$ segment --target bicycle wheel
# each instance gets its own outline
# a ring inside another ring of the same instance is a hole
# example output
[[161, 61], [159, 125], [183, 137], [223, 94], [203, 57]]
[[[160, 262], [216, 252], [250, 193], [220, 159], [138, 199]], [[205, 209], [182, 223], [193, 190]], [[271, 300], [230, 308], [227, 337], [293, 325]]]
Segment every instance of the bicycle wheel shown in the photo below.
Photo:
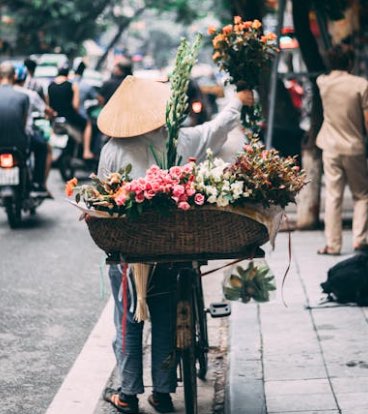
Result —
[[198, 378], [205, 380], [208, 368], [208, 351], [209, 347], [208, 340], [207, 315], [205, 309], [201, 276], [199, 272], [196, 274], [195, 285], [195, 300], [196, 322], [196, 355], [198, 362]]
[[195, 342], [196, 342], [195, 329], [194, 289], [194, 277], [196, 277], [196, 272], [192, 269], [184, 269], [179, 272], [178, 279], [178, 293], [177, 316], [177, 348], [179, 349], [181, 357], [181, 365], [183, 377], [184, 395], [186, 414], [198, 414], [197, 397], [197, 382]]

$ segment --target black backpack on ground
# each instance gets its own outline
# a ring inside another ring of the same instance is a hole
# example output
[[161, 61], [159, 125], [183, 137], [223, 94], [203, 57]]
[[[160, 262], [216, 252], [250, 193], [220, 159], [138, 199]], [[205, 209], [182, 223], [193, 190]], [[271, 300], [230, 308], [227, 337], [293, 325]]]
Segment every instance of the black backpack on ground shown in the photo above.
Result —
[[330, 300], [342, 303], [353, 302], [360, 306], [368, 306], [368, 254], [358, 254], [354, 256], [338, 263], [328, 270], [328, 274], [327, 281], [320, 283], [324, 293], [328, 294]]

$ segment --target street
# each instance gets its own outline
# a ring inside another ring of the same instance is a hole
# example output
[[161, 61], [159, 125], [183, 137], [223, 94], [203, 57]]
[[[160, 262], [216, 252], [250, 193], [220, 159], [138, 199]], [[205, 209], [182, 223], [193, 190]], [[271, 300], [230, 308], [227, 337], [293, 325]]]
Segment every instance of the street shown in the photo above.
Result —
[[49, 180], [49, 187], [56, 200], [46, 200], [38, 210], [35, 217], [25, 217], [23, 227], [10, 231], [3, 208], [0, 212], [0, 250], [1, 254], [0, 275], [0, 414], [39, 414], [44, 413], [80, 351], [109, 297], [108, 293], [103, 296], [102, 281], [108, 286], [108, 281], [104, 274], [101, 279], [99, 266], [105, 256], [98, 250], [89, 236], [84, 223], [78, 221], [79, 213], [65, 201], [63, 184], [57, 171], [53, 171]]
[[[1, 414], [115, 414], [116, 410], [100, 398], [105, 384], [119, 385], [115, 372], [110, 376], [114, 363], [111, 342], [113, 336], [112, 311], [106, 269], [101, 269], [105, 255], [93, 244], [83, 222], [78, 222], [79, 212], [65, 202], [62, 183], [57, 172], [52, 170], [50, 188], [56, 200], [44, 202], [34, 218], [25, 218], [22, 229], [9, 230], [4, 212], [0, 212], [1, 279], [0, 324], [0, 378]], [[340, 258], [317, 256], [315, 251], [323, 242], [323, 231], [292, 233], [292, 264], [283, 292], [287, 307], [281, 301], [282, 278], [288, 263], [288, 233], [280, 233], [277, 237], [276, 248], [273, 253], [269, 245], [265, 246], [266, 258], [277, 278], [277, 297], [268, 304], [233, 304], [233, 313], [229, 319], [209, 319], [210, 363], [207, 382], [198, 381], [200, 414], [221, 414], [225, 412], [234, 414], [299, 413], [363, 414], [367, 412], [367, 308], [320, 305], [321, 291], [319, 284], [325, 280], [328, 268], [351, 254], [351, 230], [345, 230], [343, 254]], [[140, 397], [141, 413], [153, 414], [146, 397], [151, 393], [150, 371], [150, 331], [147, 323], [144, 337], [146, 394]], [[221, 300], [222, 270], [204, 278], [205, 304]], [[178, 391], [173, 397], [177, 413], [184, 413], [182, 388], [179, 383]], [[351, 203], [349, 197], [345, 202], [344, 216], [351, 216]], [[211, 262], [211, 268], [219, 263]]]
[[[10, 231], [4, 211], [0, 210], [0, 246], [2, 259], [0, 266], [0, 336], [1, 340], [0, 355], [0, 384], [0, 414], [40, 414], [46, 412], [78, 356], [106, 305], [106, 320], [112, 324], [112, 305], [107, 303], [110, 294], [108, 277], [103, 254], [95, 245], [90, 237], [84, 222], [78, 221], [79, 211], [67, 203], [64, 194], [64, 187], [57, 170], [52, 170], [48, 185], [55, 199], [45, 201], [33, 217], [26, 215], [20, 229]], [[206, 382], [198, 381], [200, 413], [223, 413], [226, 364], [226, 351], [228, 327], [227, 318], [208, 321], [210, 340], [210, 367]], [[204, 280], [206, 302], [221, 300], [221, 287], [222, 273], [218, 272]], [[143, 412], [151, 413], [146, 398], [151, 389], [149, 351], [150, 341], [148, 324], [145, 335], [145, 383], [147, 387], [146, 395], [140, 399]], [[174, 399], [178, 412], [184, 412], [181, 383]], [[97, 413], [115, 413], [114, 409], [108, 404], [100, 400], [96, 409]], [[102, 339], [108, 350], [100, 353], [102, 359], [107, 352], [111, 358], [113, 354], [110, 348], [111, 337]], [[117, 376], [113, 375], [109, 382], [118, 387]], [[84, 384], [74, 384], [76, 395]], [[92, 372], [88, 372], [86, 379], [89, 389]], [[58, 412], [59, 408], [50, 407], [51, 412]], [[100, 398], [102, 387], [94, 398]], [[215, 261], [211, 266], [217, 266]]]

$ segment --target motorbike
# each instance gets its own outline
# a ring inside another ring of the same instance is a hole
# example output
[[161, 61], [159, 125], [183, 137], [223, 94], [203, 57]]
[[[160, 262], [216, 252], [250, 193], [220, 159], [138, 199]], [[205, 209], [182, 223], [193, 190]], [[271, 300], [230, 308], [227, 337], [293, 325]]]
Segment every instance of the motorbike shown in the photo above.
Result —
[[28, 212], [32, 215], [34, 215], [38, 206], [44, 201], [44, 198], [40, 197], [32, 192], [32, 177], [31, 158], [26, 156], [15, 147], [0, 147], [0, 206], [5, 209], [10, 228], [17, 228], [21, 224], [22, 218], [22, 212]]
[[93, 134], [92, 137], [92, 151], [96, 154], [96, 158], [91, 160], [84, 160], [82, 156], [83, 150], [81, 134], [70, 125], [64, 117], [56, 117], [51, 120], [51, 132], [49, 140], [52, 150], [53, 166], [58, 169], [63, 180], [67, 181], [74, 177], [78, 171], [88, 175], [97, 170], [98, 160], [98, 156], [102, 147], [102, 138], [96, 126], [96, 120], [90, 117], [90, 113], [93, 114], [96, 112], [96, 107], [91, 104], [87, 111], [92, 123]]

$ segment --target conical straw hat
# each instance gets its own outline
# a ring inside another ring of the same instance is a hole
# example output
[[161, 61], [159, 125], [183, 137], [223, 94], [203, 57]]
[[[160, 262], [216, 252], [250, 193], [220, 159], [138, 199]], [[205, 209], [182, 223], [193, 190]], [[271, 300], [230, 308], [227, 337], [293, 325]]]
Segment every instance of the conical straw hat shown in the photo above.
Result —
[[148, 79], [143, 79], [132, 76], [127, 76], [102, 110], [97, 121], [98, 128], [107, 136], [119, 138], [127, 138], [137, 136], [157, 129], [165, 124], [166, 106], [168, 100], [170, 96], [170, 88], [168, 83], [164, 83]]

